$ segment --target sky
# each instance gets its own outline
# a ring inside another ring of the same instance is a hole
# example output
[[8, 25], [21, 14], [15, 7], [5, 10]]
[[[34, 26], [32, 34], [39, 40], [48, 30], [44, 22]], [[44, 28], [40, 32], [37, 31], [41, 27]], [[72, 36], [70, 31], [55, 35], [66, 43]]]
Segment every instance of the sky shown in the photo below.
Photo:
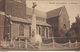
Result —
[[27, 7], [31, 8], [32, 6], [32, 2], [36, 2], [37, 6], [36, 9], [40, 11], [45, 12], [58, 8], [64, 6], [66, 7], [68, 15], [69, 15], [70, 25], [75, 22], [75, 18], [78, 14], [80, 17], [80, 1], [78, 0], [72, 0], [74, 1], [70, 0], [72, 1], [68, 0], [48, 0], [44, 1], [40, 0], [36, 1], [38, 0], [34, 1], [34, 0], [33, 1], [27, 0], [26, 3], [27, 3]]

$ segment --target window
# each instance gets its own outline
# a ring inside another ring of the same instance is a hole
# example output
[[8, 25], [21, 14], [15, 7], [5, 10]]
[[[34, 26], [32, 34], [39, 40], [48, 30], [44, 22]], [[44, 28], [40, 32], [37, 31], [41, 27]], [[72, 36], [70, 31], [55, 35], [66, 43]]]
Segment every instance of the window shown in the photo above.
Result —
[[29, 26], [29, 36], [31, 39], [31, 26]]
[[52, 28], [49, 28], [49, 37], [52, 37], [53, 35]]
[[42, 27], [42, 36], [45, 37], [45, 27]]
[[42, 33], [40, 32], [41, 30], [39, 26], [39, 35]]
[[48, 28], [46, 28], [46, 38], [48, 38]]
[[36, 33], [40, 34], [39, 33], [39, 26], [36, 26]]
[[20, 36], [24, 36], [24, 25], [22, 24], [20, 24], [19, 29], [19, 34]]
[[64, 24], [64, 28], [66, 29], [66, 24]]

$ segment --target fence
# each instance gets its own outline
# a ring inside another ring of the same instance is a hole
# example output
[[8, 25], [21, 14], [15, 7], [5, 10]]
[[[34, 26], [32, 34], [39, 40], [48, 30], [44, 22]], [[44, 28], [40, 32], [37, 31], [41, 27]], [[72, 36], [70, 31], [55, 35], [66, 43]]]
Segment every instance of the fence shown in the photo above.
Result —
[[[53, 45], [53, 49], [57, 48], [62, 49], [71, 49], [80, 48], [80, 42], [77, 42], [77, 39], [73, 44], [69, 39], [69, 42], [63, 44], [57, 43], [54, 41], [52, 43], [48, 44], [45, 44], [43, 45], [47, 47], [48, 45], [48, 47], [52, 45]], [[15, 48], [16, 44], [15, 46], [14, 43], [9, 41], [1, 41], [1, 46], [4, 48]], [[33, 47], [33, 49], [36, 48], [29, 43], [29, 46], [30, 44], [32, 48]], [[41, 45], [41, 47], [42, 47], [42, 46]], [[17, 47], [16, 46], [16, 48], [17, 48]]]
[[57, 43], [53, 41], [53, 48], [57, 48], [68, 49], [72, 49], [79, 48], [80, 46], [80, 42], [77, 42], [77, 39], [76, 42], [72, 43], [71, 43], [70, 39], [69, 42], [62, 44]]

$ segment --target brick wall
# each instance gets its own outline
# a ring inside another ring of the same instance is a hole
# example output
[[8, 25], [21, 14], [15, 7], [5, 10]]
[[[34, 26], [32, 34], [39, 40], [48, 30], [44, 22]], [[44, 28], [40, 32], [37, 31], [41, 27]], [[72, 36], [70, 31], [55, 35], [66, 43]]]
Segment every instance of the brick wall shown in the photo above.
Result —
[[13, 16], [22, 18], [26, 18], [26, 0], [21, 0], [21, 2], [18, 2], [18, 0], [6, 0], [6, 7], [5, 5], [6, 10], [5, 8], [7, 14], [9, 14]]
[[[5, 16], [4, 16], [0, 14], [0, 43], [2, 39], [3, 40], [4, 28], [4, 22]], [[3, 9], [5, 9], [4, 5], [5, 7], [4, 2], [6, 0], [0, 0], [0, 12], [4, 12], [5, 10]]]

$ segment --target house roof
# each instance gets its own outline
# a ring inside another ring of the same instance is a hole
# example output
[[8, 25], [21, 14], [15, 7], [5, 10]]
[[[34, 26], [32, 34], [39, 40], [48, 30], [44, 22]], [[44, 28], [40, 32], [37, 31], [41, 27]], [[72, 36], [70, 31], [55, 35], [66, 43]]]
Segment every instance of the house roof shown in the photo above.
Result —
[[[29, 19], [27, 19], [16, 17], [9, 15], [5, 14], [5, 12], [1, 12], [0, 10], [0, 14], [3, 15], [5, 15], [7, 17], [11, 17], [9, 18], [13, 21], [26, 23], [31, 23], [31, 20]], [[52, 26], [48, 24], [48, 23], [40, 21], [37, 20], [37, 25], [50, 26]], [[28, 17], [29, 17], [29, 16], [28, 15]], [[30, 17], [31, 17], [31, 16], [30, 15]]]
[[30, 20], [22, 19], [24, 18], [14, 17], [9, 18], [13, 21], [21, 22], [26, 23], [30, 23]]
[[60, 13], [63, 8], [65, 9], [65, 6], [63, 6], [56, 9], [52, 10], [51, 10], [47, 12], [47, 18], [49, 18], [59, 16]]
[[48, 24], [48, 23], [40, 21], [37, 21], [38, 26], [39, 25], [50, 26], [52, 26]]
[[[26, 23], [31, 23], [31, 20], [30, 19], [26, 19], [15, 17], [13, 17], [9, 18], [13, 21]], [[40, 21], [37, 20], [37, 25], [49, 26], [52, 26], [48, 24], [48, 23]]]
[[[41, 17], [46, 18], [47, 17], [46, 12], [45, 12], [35, 9], [35, 13], [37, 17]], [[33, 10], [32, 12], [33, 9], [28, 7], [27, 7], [27, 15], [32, 15]]]
[[[60, 13], [62, 9], [66, 9], [65, 8], [63, 5], [62, 7], [60, 7], [56, 9], [49, 11], [45, 14], [47, 14], [47, 18], [49, 18], [59, 16]], [[25, 19], [17, 17], [11, 17], [12, 22], [13, 21], [26, 23], [32, 23], [31, 20], [32, 19]], [[37, 25], [50, 26], [52, 26], [47, 23], [42, 21], [38, 21], [37, 19]]]

